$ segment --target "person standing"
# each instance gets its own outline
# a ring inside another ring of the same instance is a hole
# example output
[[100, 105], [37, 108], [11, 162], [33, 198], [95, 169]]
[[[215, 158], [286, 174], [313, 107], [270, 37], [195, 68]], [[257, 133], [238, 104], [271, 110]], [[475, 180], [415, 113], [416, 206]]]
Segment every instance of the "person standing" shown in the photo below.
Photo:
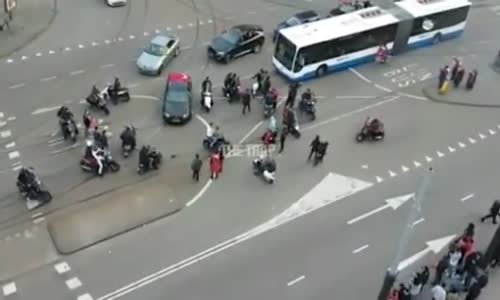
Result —
[[226, 150], [225, 146], [223, 146], [219, 148], [219, 152], [220, 168], [220, 172], [218, 173], [222, 173], [223, 169], [224, 161], [225, 157], [224, 153], [225, 155], [225, 148]]
[[308, 158], [308, 160], [311, 160], [312, 156], [318, 151], [318, 148], [321, 142], [320, 141], [320, 137], [321, 136], [317, 135], [316, 136], [310, 144], [310, 152]]
[[287, 98], [286, 102], [286, 106], [292, 107], [294, 106], [298, 91], [298, 90], [300, 86], [298, 83], [292, 83], [289, 87], [288, 95]]
[[249, 88], [246, 88], [244, 92], [241, 95], [242, 103], [243, 105], [242, 114], [245, 115], [246, 111], [251, 112], [251, 108], [250, 104], [251, 100], [251, 92]]
[[286, 127], [283, 127], [280, 134], [280, 148], [278, 152], [278, 153], [282, 153], [283, 152], [286, 139], [288, 133]]
[[211, 154], [210, 161], [210, 170], [211, 174], [210, 178], [213, 179], [217, 179], [219, 175], [221, 167], [219, 152], [214, 152]]
[[441, 89], [443, 85], [446, 80], [447, 76], [447, 70], [449, 70], [448, 66], [446, 64], [446, 66], [440, 69], [438, 81], [438, 90], [442, 90]]
[[454, 81], [455, 81], [456, 77], [458, 71], [461, 66], [461, 63], [459, 59], [455, 57], [453, 59], [453, 66], [451, 70], [451, 80]]
[[199, 173], [202, 167], [203, 162], [201, 160], [199, 157], [199, 154], [195, 154], [195, 158], [193, 160], [191, 164], [192, 176], [193, 180], [194, 180], [197, 182], [199, 182]]
[[465, 69], [460, 65], [457, 70], [455, 76], [453, 80], [454, 87], [456, 88], [460, 86], [460, 85], [463, 80], [465, 73]]
[[500, 212], [500, 200], [495, 200], [490, 208], [489, 214], [486, 215], [481, 218], [481, 222], [484, 223], [487, 219], [492, 218], [493, 224], [497, 224], [496, 219]]
[[472, 90], [474, 87], [477, 79], [478, 73], [478, 71], [476, 70], [471, 71], [473, 72], [469, 72], [468, 77], [466, 83], [466, 89], [468, 90]]

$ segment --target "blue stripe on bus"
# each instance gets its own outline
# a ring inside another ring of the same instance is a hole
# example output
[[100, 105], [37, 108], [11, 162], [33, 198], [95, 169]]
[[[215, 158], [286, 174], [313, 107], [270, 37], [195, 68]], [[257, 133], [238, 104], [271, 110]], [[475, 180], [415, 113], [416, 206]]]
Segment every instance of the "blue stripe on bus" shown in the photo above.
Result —
[[[334, 73], [363, 64], [375, 61], [375, 55], [368, 55], [330, 66], [328, 66], [327, 71], [329, 73]], [[286, 78], [289, 81], [293, 82], [297, 82], [306, 81], [311, 79], [316, 78], [316, 72], [314, 71], [307, 73], [300, 77], [294, 78], [290, 78], [285, 74], [280, 72], [278, 68], [276, 68], [279, 74]], [[408, 45], [408, 49], [416, 49], [433, 45], [433, 38], [423, 40], [409, 44]], [[444, 41], [452, 39], [457, 38], [463, 34], [463, 30], [459, 30], [454, 32], [442, 35], [441, 40]]]

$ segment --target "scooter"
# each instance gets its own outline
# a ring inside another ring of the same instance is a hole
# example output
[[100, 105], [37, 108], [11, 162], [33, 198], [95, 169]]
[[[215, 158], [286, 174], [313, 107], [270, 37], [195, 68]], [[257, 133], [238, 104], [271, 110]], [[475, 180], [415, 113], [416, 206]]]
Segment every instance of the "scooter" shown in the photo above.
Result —
[[[119, 171], [121, 167], [119, 163], [114, 160], [111, 155], [110, 151], [105, 151], [105, 153], [103, 163], [103, 174], [105, 174], [108, 170], [112, 172], [113, 173], [115, 173]], [[98, 174], [98, 165], [94, 158], [87, 158], [85, 157], [80, 160], [80, 166], [82, 170], [88, 172], [96, 174]]]
[[211, 110], [213, 106], [213, 100], [212, 93], [208, 91], [204, 91], [206, 92], [202, 92], [201, 99], [201, 105], [205, 111], [206, 113], [210, 113]]
[[31, 184], [25, 185], [18, 180], [16, 184], [20, 193], [25, 197], [28, 210], [31, 210], [38, 207], [50, 202], [53, 198], [52, 194], [48, 190], [44, 185], [39, 178], [35, 176]]
[[313, 121], [314, 121], [316, 117], [316, 114], [315, 99], [307, 101], [305, 100], [301, 100], [299, 103], [299, 107], [301, 112], [306, 114], [310, 116], [312, 122]]
[[385, 133], [383, 129], [378, 133], [374, 133], [369, 130], [369, 126], [368, 125], [369, 121], [369, 117], [365, 122], [361, 130], [356, 136], [356, 141], [360, 143], [368, 139], [372, 140], [373, 141], [379, 141], [384, 139], [385, 137]]
[[106, 88], [107, 97], [115, 104], [118, 104], [119, 101], [127, 102], [130, 101], [130, 96], [128, 88], [124, 87], [120, 87], [117, 91], [113, 88], [114, 86], [110, 84]]
[[107, 106], [106, 100], [101, 92], [98, 96], [90, 95], [86, 98], [86, 100], [90, 105], [90, 106], [101, 110], [107, 115], [111, 114], [110, 113], [110, 111], [108, 107]]
[[262, 162], [262, 158], [258, 158], [252, 161], [252, 163], [254, 171], [254, 175], [259, 176], [266, 182], [270, 184], [274, 183], [276, 179], [276, 171], [271, 171], [261, 166]]
[[140, 162], [139, 163], [138, 170], [138, 174], [141, 175], [151, 170], [157, 170], [160, 168], [162, 161], [162, 155], [160, 152], [156, 151], [157, 152], [151, 153], [149, 154], [148, 159], [148, 163], [144, 164]]

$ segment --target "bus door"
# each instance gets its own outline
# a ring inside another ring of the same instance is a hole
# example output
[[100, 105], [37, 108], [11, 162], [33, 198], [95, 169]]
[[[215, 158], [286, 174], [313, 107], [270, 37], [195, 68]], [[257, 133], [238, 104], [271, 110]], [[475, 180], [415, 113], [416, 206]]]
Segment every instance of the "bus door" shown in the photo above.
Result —
[[398, 24], [396, 35], [392, 51], [392, 54], [395, 55], [402, 53], [406, 51], [408, 47], [408, 41], [412, 32], [413, 24], [414, 20], [412, 19], [406, 19], [408, 20], [400, 21]]

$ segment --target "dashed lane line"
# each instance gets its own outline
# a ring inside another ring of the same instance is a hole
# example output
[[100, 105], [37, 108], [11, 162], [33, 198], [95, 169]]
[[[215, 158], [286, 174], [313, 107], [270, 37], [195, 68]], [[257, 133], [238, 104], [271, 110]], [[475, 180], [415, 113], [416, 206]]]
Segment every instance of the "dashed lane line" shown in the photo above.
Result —
[[474, 194], [470, 194], [460, 199], [463, 203], [464, 202], [471, 199], [475, 196]]
[[57, 77], [55, 76], [51, 76], [47, 77], [40, 79], [40, 82], [47, 82], [57, 79]]
[[290, 287], [296, 284], [305, 279], [305, 276], [303, 275], [301, 276], [300, 276], [296, 278], [295, 279], [288, 282], [287, 285], [289, 287]]
[[21, 83], [23, 84], [17, 84], [9, 86], [9, 87], [7, 88], [12, 90], [20, 88], [25, 86], [25, 84]]
[[351, 253], [356, 254], [357, 254], [367, 249], [368, 247], [369, 249], [369, 244], [366, 244], [362, 246], [352, 251], [354, 252]]

